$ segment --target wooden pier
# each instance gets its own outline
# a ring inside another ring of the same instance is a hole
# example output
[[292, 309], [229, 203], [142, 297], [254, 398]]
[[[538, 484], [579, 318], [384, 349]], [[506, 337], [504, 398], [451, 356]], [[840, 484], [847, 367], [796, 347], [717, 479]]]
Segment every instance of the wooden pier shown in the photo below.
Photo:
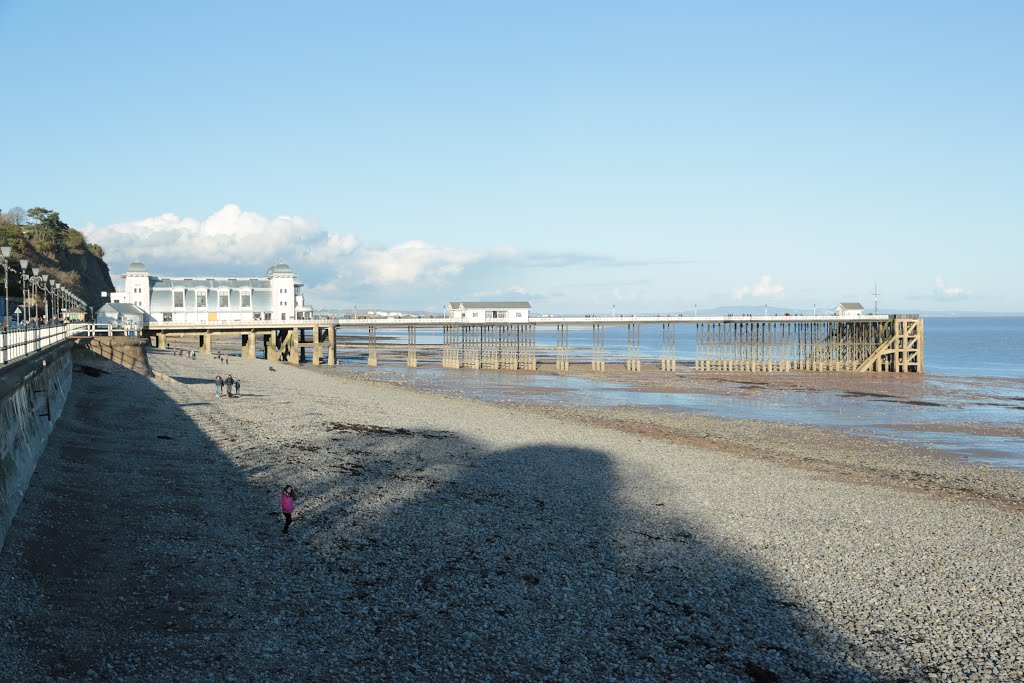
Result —
[[[695, 371], [702, 372], [785, 372], [790, 371], [908, 373], [923, 373], [923, 321], [914, 315], [812, 316], [670, 316], [539, 318], [525, 322], [496, 321], [473, 323], [440, 318], [353, 319], [247, 323], [150, 323], [143, 331], [157, 348], [167, 348], [169, 343], [185, 343], [208, 355], [216, 342], [241, 343], [241, 356], [294, 363], [337, 364], [340, 334], [364, 331], [367, 365], [378, 366], [381, 351], [396, 346], [378, 342], [379, 331], [405, 332], [405, 365], [417, 368], [426, 345], [417, 345], [417, 331], [427, 330], [440, 334], [440, 366], [455, 369], [536, 370], [538, 363], [537, 328], [554, 331], [554, 363], [557, 370], [568, 371], [574, 350], [569, 341], [571, 330], [591, 330], [590, 369], [600, 372], [608, 367], [604, 335], [609, 327], [627, 327], [625, 369], [636, 372], [653, 359], [662, 372], [677, 372], [676, 328], [680, 325], [696, 325]], [[659, 330], [662, 348], [657, 359], [641, 357], [641, 328]]]

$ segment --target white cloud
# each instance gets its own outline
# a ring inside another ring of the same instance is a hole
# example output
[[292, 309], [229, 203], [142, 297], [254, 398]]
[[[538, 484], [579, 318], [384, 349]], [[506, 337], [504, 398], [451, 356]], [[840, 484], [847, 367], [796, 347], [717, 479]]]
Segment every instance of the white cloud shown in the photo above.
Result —
[[772, 277], [768, 275], [762, 275], [758, 281], [752, 285], [744, 286], [734, 290], [734, 297], [738, 300], [748, 297], [763, 298], [781, 298], [784, 294], [784, 286], [773, 281]]
[[445, 279], [460, 274], [466, 265], [481, 260], [485, 255], [469, 251], [452, 248], [437, 247], [418, 240], [413, 240], [382, 250], [364, 249], [357, 257], [358, 265], [364, 274], [363, 283], [381, 285], [410, 284], [423, 281], [436, 285]]
[[938, 298], [947, 299], [953, 299], [965, 297], [971, 293], [968, 290], [958, 287], [946, 285], [942, 276], [936, 276], [934, 280], [935, 294]]
[[281, 215], [271, 219], [255, 212], [244, 211], [236, 204], [228, 204], [204, 220], [178, 216], [172, 213], [100, 227], [89, 225], [84, 231], [90, 241], [100, 244], [104, 248], [108, 262], [115, 265], [125, 264], [136, 258], [141, 259], [154, 272], [199, 264], [229, 264], [264, 269], [278, 259], [319, 264], [325, 264], [353, 251], [357, 244], [354, 236], [329, 233], [313, 220], [298, 216]]
[[[307, 297], [316, 307], [347, 306], [356, 301], [401, 306], [432, 306], [434, 301], [463, 297], [548, 301], [569, 298], [550, 289], [555, 281], [562, 288], [566, 269], [657, 265], [663, 262], [627, 262], [611, 256], [569, 252], [528, 252], [508, 246], [479, 250], [448, 247], [417, 238], [398, 244], [363, 246], [354, 234], [328, 231], [315, 219], [294, 215], [266, 216], [230, 203], [205, 218], [192, 218], [170, 213], [103, 226], [88, 225], [84, 230], [89, 241], [102, 245], [113, 273], [121, 272], [137, 257], [157, 276], [258, 276], [279, 259], [291, 265], [306, 286]], [[638, 300], [638, 294], [620, 280], [600, 283], [601, 292], [614, 285], [610, 301], [627, 302]]]

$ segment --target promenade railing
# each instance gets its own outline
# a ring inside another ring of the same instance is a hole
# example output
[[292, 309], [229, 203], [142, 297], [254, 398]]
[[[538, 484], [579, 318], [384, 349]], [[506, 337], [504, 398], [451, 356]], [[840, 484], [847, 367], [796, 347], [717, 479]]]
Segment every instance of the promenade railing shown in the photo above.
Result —
[[13, 329], [6, 329], [0, 330], [0, 364], [6, 364], [10, 362], [33, 354], [60, 342], [81, 332], [90, 326], [86, 323], [69, 323], [38, 326], [26, 326]]

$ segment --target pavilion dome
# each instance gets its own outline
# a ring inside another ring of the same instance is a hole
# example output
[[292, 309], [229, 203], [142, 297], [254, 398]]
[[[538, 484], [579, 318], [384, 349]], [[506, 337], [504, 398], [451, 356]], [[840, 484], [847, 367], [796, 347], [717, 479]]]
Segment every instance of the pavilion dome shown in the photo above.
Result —
[[147, 273], [148, 271], [147, 267], [139, 260], [135, 260], [128, 266], [127, 271], [129, 273]]
[[267, 272], [267, 276], [280, 275], [294, 275], [294, 271], [284, 262], [278, 262], [272, 266]]

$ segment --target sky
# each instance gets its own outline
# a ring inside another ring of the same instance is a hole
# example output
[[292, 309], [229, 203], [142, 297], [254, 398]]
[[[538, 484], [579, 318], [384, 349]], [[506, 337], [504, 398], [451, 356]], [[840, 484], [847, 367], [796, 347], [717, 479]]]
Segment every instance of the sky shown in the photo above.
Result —
[[163, 276], [256, 276], [280, 259], [292, 265], [317, 309], [440, 311], [450, 299], [529, 300], [537, 313], [678, 312], [741, 305], [803, 310], [856, 300], [884, 311], [1024, 312], [1020, 265], [1024, 236], [1024, 2], [556, 2], [191, 2], [0, 0], [0, 154], [0, 209], [48, 207], [103, 247], [115, 278], [136, 257]]

